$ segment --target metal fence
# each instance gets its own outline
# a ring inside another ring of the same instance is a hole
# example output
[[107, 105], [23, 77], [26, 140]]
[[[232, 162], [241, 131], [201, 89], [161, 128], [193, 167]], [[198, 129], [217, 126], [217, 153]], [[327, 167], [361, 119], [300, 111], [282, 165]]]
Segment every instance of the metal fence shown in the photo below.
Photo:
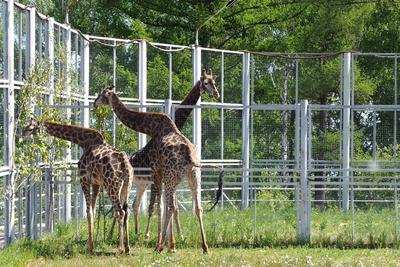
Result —
[[[173, 118], [183, 96], [179, 89], [186, 86], [188, 91], [201, 75], [202, 69], [212, 67], [214, 72], [219, 74], [218, 86], [221, 96], [220, 101], [199, 101], [193, 108], [193, 116], [182, 131], [196, 146], [203, 162], [221, 165], [227, 173], [222, 203], [245, 209], [260, 202], [274, 200], [261, 197], [260, 193], [273, 191], [286, 192], [296, 211], [297, 236], [298, 240], [309, 241], [312, 233], [311, 222], [312, 208], [333, 203], [346, 211], [355, 212], [355, 207], [368, 203], [388, 203], [395, 208], [394, 224], [398, 223], [398, 139], [397, 70], [397, 54], [329, 53], [316, 54], [302, 53], [253, 53], [148, 42], [144, 40], [126, 40], [86, 35], [37, 12], [34, 7], [27, 7], [10, 0], [0, 2], [2, 36], [0, 53], [0, 83], [4, 120], [0, 133], [3, 139], [0, 173], [3, 180], [4, 191], [1, 223], [4, 227], [4, 234], [7, 244], [15, 237], [37, 238], [43, 231], [53, 231], [55, 223], [78, 220], [84, 216], [84, 202], [75, 169], [80, 150], [73, 146], [65, 150], [64, 157], [51, 171], [45, 162], [40, 164], [44, 174], [39, 181], [26, 180], [22, 186], [16, 187], [14, 177], [17, 171], [13, 159], [15, 148], [15, 99], [36, 62], [46, 59], [51, 63], [51, 87], [64, 76], [66, 104], [54, 103], [50, 93], [48, 103], [65, 111], [65, 116], [73, 123], [87, 127], [94, 126], [97, 121], [90, 113], [91, 105], [96, 93], [106, 84], [114, 84], [123, 94], [123, 99], [130, 107], [143, 111], [164, 111]], [[129, 132], [129, 137], [114, 115], [104, 129], [111, 134], [113, 144], [131, 154], [146, 144], [145, 134]], [[203, 199], [211, 196], [216, 184], [216, 174], [207, 169], [202, 175]], [[376, 103], [369, 103], [364, 97], [372, 86], [367, 79], [378, 80], [383, 93]], [[178, 195], [182, 208], [190, 204], [183, 184]], [[377, 71], [365, 72], [365, 66], [377, 66]], [[76, 83], [77, 90], [71, 91], [72, 78]], [[314, 103], [306, 99], [321, 99]], [[257, 214], [254, 208], [254, 225]]]

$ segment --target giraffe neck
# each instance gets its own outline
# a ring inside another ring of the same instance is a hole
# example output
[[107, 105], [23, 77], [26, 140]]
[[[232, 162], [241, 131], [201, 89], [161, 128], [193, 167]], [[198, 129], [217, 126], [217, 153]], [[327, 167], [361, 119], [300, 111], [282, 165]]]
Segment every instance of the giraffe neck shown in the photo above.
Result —
[[[185, 98], [181, 103], [180, 105], [195, 105], [199, 99], [201, 95], [201, 81], [199, 80], [192, 88], [191, 90]], [[186, 122], [193, 109], [194, 108], [178, 108], [175, 113], [175, 123], [178, 129], [181, 130]]]
[[161, 133], [165, 133], [176, 129], [175, 125], [172, 121], [167, 115], [162, 113], [148, 112], [138, 112], [127, 108], [122, 102], [116, 94], [113, 94], [111, 102], [114, 111], [117, 116], [121, 121], [124, 124], [128, 127], [136, 131], [152, 136], [152, 137], [160, 134]]
[[79, 126], [69, 125], [65, 125], [54, 123], [48, 122], [44, 122], [43, 124], [46, 132], [51, 135], [71, 142], [76, 144], [84, 148], [87, 148], [93, 145], [103, 144], [105, 141], [102, 135], [96, 130], [88, 128], [84, 128]]

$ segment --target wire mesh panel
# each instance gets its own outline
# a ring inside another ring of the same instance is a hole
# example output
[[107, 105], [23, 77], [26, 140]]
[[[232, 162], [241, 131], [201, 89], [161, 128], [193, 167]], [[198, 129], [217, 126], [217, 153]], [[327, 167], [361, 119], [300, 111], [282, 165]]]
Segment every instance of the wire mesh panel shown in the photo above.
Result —
[[397, 69], [398, 67], [398, 61], [397, 56], [392, 54], [364, 53], [355, 53], [352, 68], [353, 82], [352, 86], [353, 94], [353, 104], [358, 105], [368, 104], [383, 105], [398, 104], [398, 93], [397, 89], [398, 73]]
[[1, 13], [0, 20], [0, 69], [0, 79], [6, 79], [5, 75], [6, 75], [5, 71], [6, 65], [5, 67], [6, 62], [5, 53], [6, 49], [6, 35], [5, 37], [6, 29], [6, 20], [5, 22], [6, 15], [5, 17], [6, 9], [6, 5], [4, 1], [1, 1], [0, 4], [0, 15]]

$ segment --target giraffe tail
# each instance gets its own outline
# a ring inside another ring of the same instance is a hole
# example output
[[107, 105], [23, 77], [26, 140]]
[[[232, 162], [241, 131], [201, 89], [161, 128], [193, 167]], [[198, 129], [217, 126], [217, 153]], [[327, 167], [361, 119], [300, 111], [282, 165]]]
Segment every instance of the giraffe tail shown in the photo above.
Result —
[[220, 172], [218, 179], [218, 188], [216, 194], [216, 198], [215, 202], [210, 209], [207, 210], [210, 211], [214, 209], [214, 208], [219, 202], [222, 196], [223, 191], [223, 187], [224, 171], [221, 167], [214, 165], [206, 165], [200, 164], [202, 165], [197, 165], [195, 166], [200, 168], [205, 167], [210, 167], [217, 168], [221, 171]]

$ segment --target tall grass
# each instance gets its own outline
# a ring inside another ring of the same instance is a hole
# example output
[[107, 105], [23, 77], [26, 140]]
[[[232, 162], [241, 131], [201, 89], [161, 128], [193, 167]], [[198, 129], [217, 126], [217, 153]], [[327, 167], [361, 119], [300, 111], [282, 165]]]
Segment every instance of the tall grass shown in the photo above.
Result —
[[[203, 213], [207, 239], [210, 248], [286, 248], [296, 246], [300, 246], [296, 239], [296, 211], [293, 207], [277, 208], [266, 205], [258, 205], [255, 211], [258, 216], [254, 217], [254, 209], [240, 210], [231, 207]], [[376, 209], [360, 210], [355, 213], [355, 233], [353, 237], [352, 226], [352, 213], [344, 213], [338, 209], [330, 208], [323, 211], [314, 210], [312, 214], [312, 234], [311, 243], [305, 247], [314, 248], [373, 248], [398, 247], [399, 243], [396, 236], [394, 220], [395, 215], [393, 209]], [[86, 220], [81, 220], [78, 226], [78, 239], [75, 238], [75, 227], [74, 223], [57, 225], [55, 233], [44, 235], [39, 241], [19, 240], [0, 253], [0, 266], [9, 261], [16, 263], [15, 259], [20, 257], [24, 258], [71, 258], [86, 253], [87, 225]], [[201, 253], [201, 242], [199, 225], [195, 216], [192, 212], [182, 212], [180, 217], [184, 239], [176, 236], [177, 249], [198, 249]], [[150, 240], [144, 239], [144, 232], [147, 216], [142, 215], [140, 219], [140, 235], [133, 234], [133, 219], [130, 220], [131, 246], [135, 248], [154, 248], [156, 243], [157, 223], [157, 216], [153, 217]], [[106, 221], [106, 235], [103, 234], [103, 220], [100, 221], [99, 233], [95, 245], [95, 253], [102, 255], [116, 252], [118, 240], [116, 230], [112, 239], [106, 238], [111, 225], [112, 220], [109, 216]]]

